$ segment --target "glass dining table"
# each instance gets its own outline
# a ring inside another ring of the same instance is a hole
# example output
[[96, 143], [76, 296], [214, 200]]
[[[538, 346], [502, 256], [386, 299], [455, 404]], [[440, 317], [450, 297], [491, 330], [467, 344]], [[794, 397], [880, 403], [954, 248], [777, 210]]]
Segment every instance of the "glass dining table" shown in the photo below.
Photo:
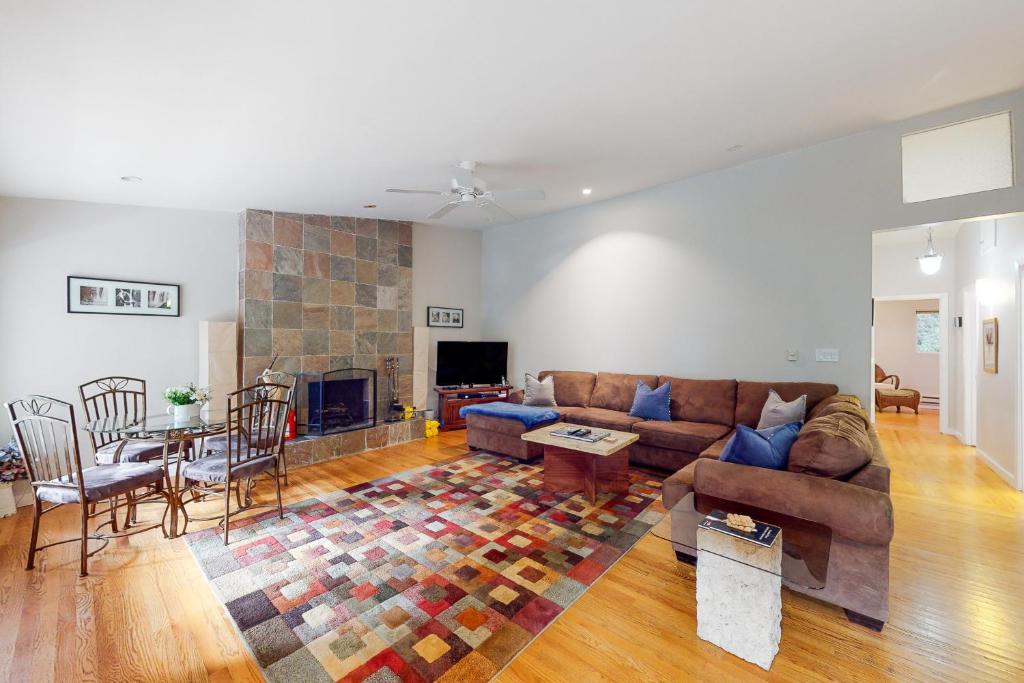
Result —
[[172, 539], [179, 535], [178, 528], [179, 516], [184, 516], [186, 526], [188, 519], [182, 498], [182, 481], [180, 473], [180, 464], [205, 451], [205, 438], [226, 433], [228, 416], [226, 411], [202, 411], [199, 415], [181, 421], [169, 415], [149, 415], [142, 418], [131, 418], [123, 415], [97, 419], [83, 425], [86, 431], [121, 440], [124, 444], [130, 441], [163, 441], [162, 465], [165, 477], [165, 486], [171, 502], [169, 506], [170, 524], [169, 535]]

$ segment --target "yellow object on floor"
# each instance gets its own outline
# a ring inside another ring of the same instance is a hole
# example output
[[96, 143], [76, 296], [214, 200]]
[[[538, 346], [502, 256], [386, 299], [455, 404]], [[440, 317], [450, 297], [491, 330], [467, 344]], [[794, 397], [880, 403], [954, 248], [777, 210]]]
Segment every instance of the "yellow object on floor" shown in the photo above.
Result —
[[439, 421], [435, 420], [425, 420], [425, 437], [429, 438], [437, 436], [439, 432]]

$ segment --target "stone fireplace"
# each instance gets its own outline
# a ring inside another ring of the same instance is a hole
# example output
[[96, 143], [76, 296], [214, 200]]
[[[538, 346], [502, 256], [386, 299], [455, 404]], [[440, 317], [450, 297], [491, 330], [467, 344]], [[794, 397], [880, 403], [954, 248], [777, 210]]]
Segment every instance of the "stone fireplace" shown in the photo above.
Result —
[[[333, 425], [325, 430], [323, 412], [316, 414], [315, 428], [305, 437], [288, 444], [289, 464], [306, 464], [422, 436], [422, 422], [393, 422], [392, 399], [405, 406], [412, 403], [412, 227], [411, 223], [337, 216], [287, 213], [250, 209], [240, 214], [239, 295], [239, 378], [247, 386], [268, 366], [297, 376], [296, 398], [298, 422], [309, 426], [311, 391], [317, 392], [316, 401], [343, 397], [354, 404], [356, 388], [374, 405], [365, 407], [365, 414], [339, 430], [338, 425], [350, 418], [340, 417], [335, 405], [327, 421]], [[388, 378], [390, 371], [396, 374], [394, 398]], [[310, 391], [311, 380], [319, 386]]]
[[325, 373], [312, 375], [302, 374], [297, 389], [297, 394], [299, 433], [317, 436], [372, 427], [377, 424], [376, 401], [377, 374], [375, 370], [361, 369], [339, 369]]

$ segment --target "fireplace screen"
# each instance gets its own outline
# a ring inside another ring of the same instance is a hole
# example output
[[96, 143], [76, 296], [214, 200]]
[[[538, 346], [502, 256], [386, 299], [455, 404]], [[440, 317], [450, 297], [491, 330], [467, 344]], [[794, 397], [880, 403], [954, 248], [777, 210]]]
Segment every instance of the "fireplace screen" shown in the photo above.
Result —
[[306, 391], [300, 393], [300, 397], [305, 398], [305, 406], [300, 405], [299, 422], [304, 424], [306, 434], [321, 435], [371, 427], [376, 424], [376, 371], [368, 369], [343, 369], [320, 374], [305, 374]]

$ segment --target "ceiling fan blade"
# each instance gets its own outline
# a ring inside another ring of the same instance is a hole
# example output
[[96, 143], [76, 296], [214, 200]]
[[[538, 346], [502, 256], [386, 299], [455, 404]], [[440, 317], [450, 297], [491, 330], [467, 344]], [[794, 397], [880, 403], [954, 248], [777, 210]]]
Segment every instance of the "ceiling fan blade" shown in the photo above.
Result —
[[491, 193], [495, 200], [513, 201], [518, 200], [544, 200], [546, 197], [545, 192], [541, 190], [493, 190]]
[[486, 201], [478, 203], [478, 208], [482, 209], [490, 215], [493, 219], [505, 221], [512, 221], [517, 220], [515, 216], [494, 202]]
[[448, 193], [444, 191], [428, 190], [393, 189], [387, 189], [386, 192], [393, 193], [416, 194], [426, 195], [443, 196]]
[[451, 202], [444, 205], [428, 216], [428, 219], [438, 219], [442, 218], [459, 206], [458, 202]]

